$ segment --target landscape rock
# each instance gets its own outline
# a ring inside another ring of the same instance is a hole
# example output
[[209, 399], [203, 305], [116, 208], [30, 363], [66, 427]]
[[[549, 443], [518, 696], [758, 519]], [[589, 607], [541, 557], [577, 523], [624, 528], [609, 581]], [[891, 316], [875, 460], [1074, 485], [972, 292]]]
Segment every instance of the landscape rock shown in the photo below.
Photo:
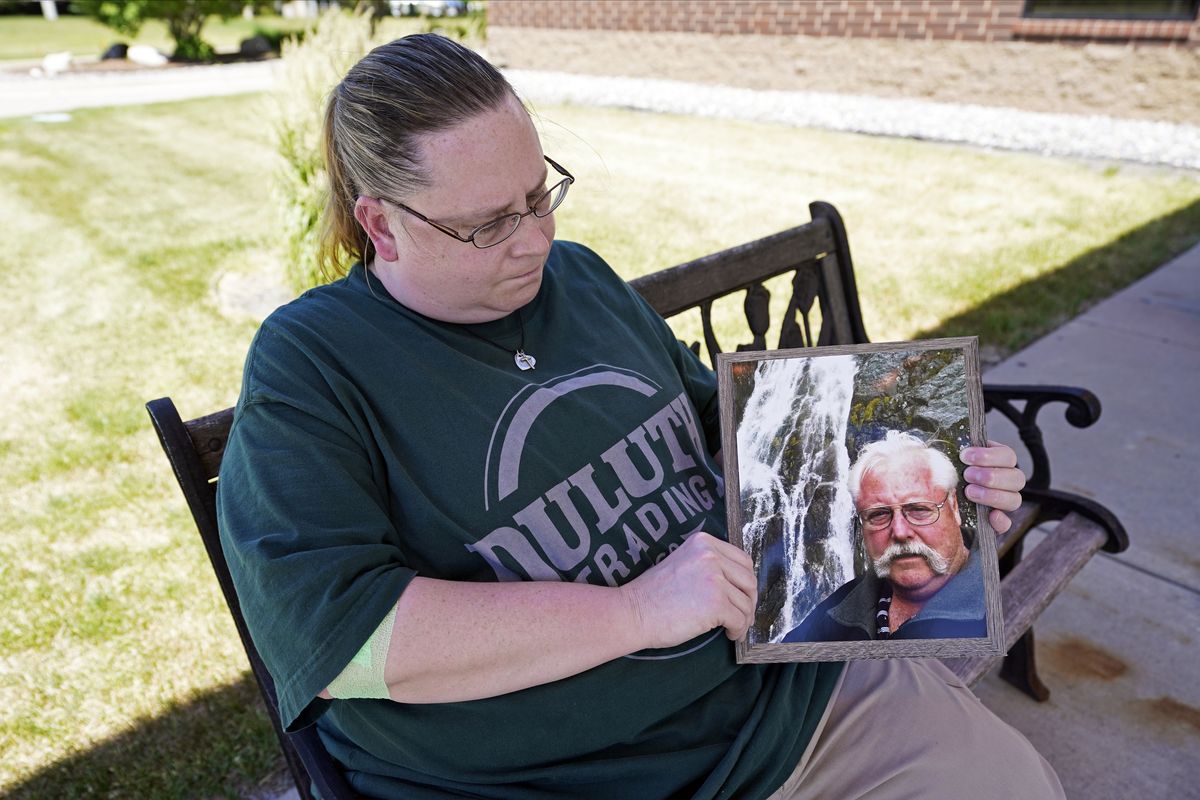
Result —
[[271, 53], [275, 50], [269, 39], [261, 35], [257, 35], [241, 41], [239, 48], [239, 52], [241, 56], [249, 58], [259, 58]]
[[70, 68], [72, 58], [72, 54], [68, 51], [62, 51], [48, 54], [43, 58], [41, 68], [44, 75], [51, 77]]
[[127, 58], [131, 61], [139, 65], [152, 67], [165, 65], [168, 60], [166, 56], [153, 47], [145, 45], [135, 45], [127, 48]]
[[101, 60], [122, 60], [126, 59], [129, 50], [129, 46], [122, 42], [117, 42], [108, 47], [101, 56]]

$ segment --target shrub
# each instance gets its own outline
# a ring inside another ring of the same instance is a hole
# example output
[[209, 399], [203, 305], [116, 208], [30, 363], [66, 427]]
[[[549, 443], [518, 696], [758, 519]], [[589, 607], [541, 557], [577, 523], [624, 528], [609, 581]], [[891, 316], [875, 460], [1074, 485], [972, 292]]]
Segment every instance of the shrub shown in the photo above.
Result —
[[201, 38], [201, 31], [208, 16], [216, 14], [225, 19], [240, 14], [245, 7], [265, 8], [268, 0], [123, 0], [119, 3], [112, 0], [73, 0], [70, 7], [72, 12], [90, 16], [119, 33], [134, 37], [148, 19], [162, 19], [176, 44], [172, 59], [186, 61], [205, 61], [214, 59], [215, 52], [211, 45]]
[[370, 12], [347, 13], [334, 10], [325, 13], [301, 42], [283, 42], [282, 63], [276, 94], [274, 129], [276, 148], [282, 160], [277, 186], [278, 202], [285, 234], [285, 269], [289, 282], [298, 292], [324, 281], [317, 259], [320, 216], [325, 202], [327, 182], [321, 145], [321, 128], [325, 101], [331, 89], [354, 64], [373, 47], [385, 42], [388, 37], [375, 32]]
[[301, 42], [305, 35], [305, 30], [283, 30], [272, 27], [264, 27], [260, 25], [255, 25], [251, 33], [251, 37], [261, 37], [269, 43], [273, 52], [280, 53], [284, 41]]
[[423, 32], [437, 33], [457, 40], [467, 46], [478, 47], [486, 41], [487, 35], [487, 14], [479, 12], [473, 12], [465, 16], [452, 18], [448, 17], [429, 17], [423, 27]]

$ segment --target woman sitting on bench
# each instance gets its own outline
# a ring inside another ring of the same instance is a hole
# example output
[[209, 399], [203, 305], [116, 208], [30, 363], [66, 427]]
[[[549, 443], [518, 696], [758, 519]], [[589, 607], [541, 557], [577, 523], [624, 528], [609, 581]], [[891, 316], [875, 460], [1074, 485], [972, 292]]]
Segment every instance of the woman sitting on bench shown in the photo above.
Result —
[[[554, 241], [554, 213], [575, 179], [543, 151], [533, 124], [505, 78], [481, 57], [443, 37], [417, 34], [378, 48], [357, 64], [330, 95], [325, 121], [329, 197], [323, 250], [326, 264], [351, 265], [342, 279], [306, 293], [265, 320], [251, 347], [218, 489], [221, 536], [252, 636], [276, 683], [282, 722], [289, 730], [313, 724], [357, 791], [372, 797], [600, 798], [925, 797], [1062, 797], [1057, 777], [1023, 737], [986, 710], [941, 664], [919, 660], [738, 666], [731, 645], [750, 625], [757, 587], [749, 558], [726, 540], [714, 377], [600, 257], [581, 245]], [[991, 524], [1004, 531], [1024, 480], [1008, 447], [965, 449], [969, 498], [992, 506]]]

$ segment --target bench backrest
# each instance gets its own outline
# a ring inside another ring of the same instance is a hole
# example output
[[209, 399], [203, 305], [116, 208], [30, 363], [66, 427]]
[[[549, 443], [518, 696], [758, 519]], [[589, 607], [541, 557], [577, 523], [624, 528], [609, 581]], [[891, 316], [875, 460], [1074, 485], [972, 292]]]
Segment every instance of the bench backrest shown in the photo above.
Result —
[[[763, 285], [768, 279], [793, 271], [792, 290], [777, 346], [783, 348], [866, 343], [868, 339], [863, 325], [849, 248], [842, 219], [832, 204], [816, 201], [809, 206], [812, 219], [810, 223], [634, 279], [631, 284], [664, 319], [694, 308], [700, 309], [707, 350], [712, 360], [723, 350], [713, 330], [711, 312], [713, 301], [741, 290], [746, 291], [744, 310], [752, 342], [736, 346], [736, 351], [767, 349], [765, 336], [769, 326], [769, 292]], [[198, 458], [198, 479], [216, 481], [234, 409], [228, 408], [185, 423]], [[809, 322], [815, 309], [820, 312], [821, 328], [814, 338]]]
[[[737, 350], [767, 349], [769, 292], [762, 283], [769, 279], [792, 271], [792, 290], [777, 346], [782, 348], [866, 342], [846, 235], [840, 215], [831, 204], [817, 202], [810, 205], [810, 223], [636, 279], [631, 283], [664, 318], [699, 307], [707, 350], [713, 362], [722, 349], [714, 333], [711, 316], [713, 300], [745, 290], [744, 310], [752, 342], [737, 346]], [[266, 704], [274, 728], [302, 799], [310, 799], [309, 777], [324, 798], [356, 798], [319, 741], [313, 726], [295, 734], [285, 733], [280, 725], [274, 684], [249, 635], [222, 549], [216, 522], [216, 482], [233, 418], [233, 407], [184, 422], [169, 397], [148, 402], [147, 409], [195, 521]], [[810, 323], [814, 310], [820, 313], [821, 325], [815, 338]]]
[[170, 398], [162, 398], [146, 404], [148, 412], [194, 519], [262, 695], [273, 727], [302, 800], [313, 800], [310, 784], [315, 785], [320, 796], [329, 800], [351, 800], [360, 796], [349, 787], [321, 743], [313, 725], [297, 733], [286, 733], [281, 726], [274, 682], [250, 637], [220, 542], [216, 520], [216, 495], [217, 477], [233, 417], [233, 407], [184, 423]]
[[[745, 289], [744, 311], [752, 342], [736, 346], [736, 350], [767, 350], [766, 334], [770, 325], [768, 310], [770, 295], [763, 282], [791, 271], [791, 294], [781, 327], [777, 348], [790, 348], [867, 343], [868, 339], [863, 324], [850, 252], [842, 218], [831, 204], [816, 201], [809, 206], [813, 222], [638, 278], [630, 283], [665, 319], [694, 308], [700, 309], [706, 348], [714, 366], [717, 353], [724, 352], [714, 333], [711, 315], [714, 300]], [[821, 328], [815, 337], [810, 324], [814, 311], [820, 312]]]

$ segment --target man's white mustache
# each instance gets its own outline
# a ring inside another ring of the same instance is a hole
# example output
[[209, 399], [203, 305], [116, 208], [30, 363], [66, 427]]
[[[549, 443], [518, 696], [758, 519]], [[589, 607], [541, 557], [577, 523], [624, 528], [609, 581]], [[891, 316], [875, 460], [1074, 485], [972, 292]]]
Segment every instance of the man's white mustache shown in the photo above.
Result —
[[917, 555], [923, 557], [932, 571], [938, 575], [944, 575], [949, 571], [950, 565], [948, 560], [923, 542], [914, 538], [906, 542], [894, 542], [876, 559], [872, 563], [877, 578], [887, 578], [894, 560], [903, 556]]

